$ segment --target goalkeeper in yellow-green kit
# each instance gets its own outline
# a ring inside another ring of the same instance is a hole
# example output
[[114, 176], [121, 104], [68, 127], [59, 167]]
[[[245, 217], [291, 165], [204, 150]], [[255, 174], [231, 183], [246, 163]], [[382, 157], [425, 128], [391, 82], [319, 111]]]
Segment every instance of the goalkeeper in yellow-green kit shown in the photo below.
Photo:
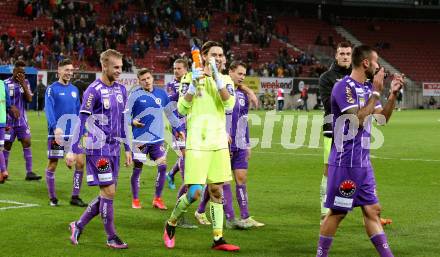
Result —
[[166, 223], [163, 238], [166, 248], [173, 248], [175, 244], [175, 231], [178, 218], [185, 213], [189, 206], [200, 197], [204, 184], [208, 185], [210, 200], [210, 210], [212, 221], [214, 241], [212, 249], [227, 251], [239, 251], [239, 246], [227, 244], [223, 237], [223, 224], [222, 183], [232, 180], [228, 143], [228, 137], [226, 131], [226, 118], [225, 113], [232, 111], [235, 103], [233, 83], [229, 76], [223, 75], [219, 72], [224, 56], [222, 46], [219, 42], [209, 41], [202, 45], [201, 51], [204, 68], [197, 68], [193, 63], [192, 72], [186, 74], [181, 80], [179, 89], [178, 112], [187, 116], [187, 133], [186, 144], [185, 175], [184, 182], [188, 188], [187, 193], [180, 197], [170, 217]]

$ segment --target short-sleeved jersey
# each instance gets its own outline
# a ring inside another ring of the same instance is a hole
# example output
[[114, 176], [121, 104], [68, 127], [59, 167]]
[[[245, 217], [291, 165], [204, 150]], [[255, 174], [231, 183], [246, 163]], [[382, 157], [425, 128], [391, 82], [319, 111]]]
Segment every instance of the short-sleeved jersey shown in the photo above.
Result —
[[116, 156], [120, 156], [120, 141], [124, 139], [126, 126], [124, 119], [124, 113], [127, 96], [126, 90], [124, 85], [115, 82], [110, 86], [106, 85], [99, 79], [98, 79], [91, 83], [84, 93], [80, 113], [83, 113], [91, 115], [86, 124], [87, 131], [86, 150], [86, 155]]
[[234, 108], [232, 112], [231, 123], [230, 128], [231, 126], [230, 135], [232, 140], [231, 145], [231, 152], [239, 149], [247, 149], [249, 146], [249, 133], [248, 120], [249, 102], [247, 94], [243, 91], [239, 89], [236, 89], [235, 94], [235, 103]]
[[79, 92], [77, 87], [70, 83], [65, 85], [57, 81], [47, 87], [45, 94], [45, 110], [48, 127], [48, 136], [53, 138], [55, 127], [56, 129], [58, 124], [63, 131], [65, 136], [71, 136], [73, 133], [73, 122], [78, 122], [78, 120], [72, 118], [73, 115], [78, 116], [79, 112], [80, 106]]
[[[26, 111], [26, 101], [25, 97], [24, 90], [20, 84], [15, 82], [12, 77], [5, 80], [5, 85], [9, 90], [10, 104], [16, 106], [20, 113], [20, 117], [17, 119], [8, 114], [7, 117], [7, 126], [13, 127], [22, 126], [28, 126], [27, 116]], [[28, 80], [26, 78], [25, 82], [25, 86], [29, 88], [30, 92], [30, 85]]]
[[165, 113], [173, 128], [179, 127], [179, 120], [174, 114], [167, 93], [161, 88], [154, 87], [152, 92], [148, 92], [142, 88], [139, 87], [129, 95], [126, 113], [130, 115], [129, 120], [138, 119], [145, 126], [138, 128], [132, 125], [133, 138], [133, 142], [150, 144], [164, 141], [164, 127], [163, 114]]
[[180, 94], [178, 104], [178, 110], [180, 114], [187, 115], [187, 128], [186, 149], [193, 150], [215, 150], [228, 148], [228, 142], [226, 130], [226, 123], [225, 112], [231, 112], [235, 102], [235, 96], [233, 83], [230, 77], [226, 75], [222, 75], [222, 82], [229, 92], [230, 96], [228, 100], [222, 101], [215, 82], [212, 77], [206, 76], [198, 81], [194, 85], [197, 89], [195, 94], [191, 102], [187, 102], [184, 97], [188, 90], [189, 86], [192, 82], [192, 73], [188, 73], [182, 78], [179, 90]]
[[[331, 112], [333, 115], [333, 141], [329, 158], [329, 165], [344, 167], [371, 167], [369, 152], [372, 116], [366, 118], [362, 127], [362, 124], [356, 129], [348, 118], [357, 120], [357, 116], [350, 114], [343, 116], [348, 109], [355, 108], [363, 108], [367, 103], [372, 93], [372, 85], [370, 82], [360, 83], [354, 80], [351, 77], [347, 76], [334, 85], [331, 96]], [[381, 104], [379, 100], [374, 107], [381, 108]], [[352, 139], [344, 140], [344, 134], [348, 139], [351, 135], [355, 135]]]
[[[186, 124], [185, 116], [180, 114], [177, 109], [177, 104], [179, 96], [179, 90], [180, 82], [175, 79], [171, 82], [167, 83], [166, 88], [168, 96], [170, 100], [170, 104], [173, 106], [175, 116], [179, 118], [180, 119], [181, 127], [179, 128], [182, 132], [186, 130], [185, 122]], [[176, 131], [173, 127], [173, 134], [178, 131]]]

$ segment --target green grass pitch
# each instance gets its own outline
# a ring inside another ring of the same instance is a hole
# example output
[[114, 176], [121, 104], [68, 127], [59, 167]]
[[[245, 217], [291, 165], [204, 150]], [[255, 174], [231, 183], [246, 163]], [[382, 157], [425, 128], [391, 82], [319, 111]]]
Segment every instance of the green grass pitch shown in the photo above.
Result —
[[[105, 248], [106, 239], [100, 217], [95, 218], [85, 229], [78, 246], [72, 246], [69, 240], [68, 223], [78, 218], [84, 209], [68, 205], [71, 189], [72, 172], [60, 162], [56, 175], [56, 187], [61, 206], [57, 208], [49, 207], [45, 180], [38, 182], [24, 182], [24, 163], [20, 143], [15, 142], [9, 163], [10, 180], [0, 186], [0, 256], [227, 256], [315, 256], [319, 227], [319, 188], [322, 171], [322, 148], [300, 147], [296, 149], [284, 149], [281, 144], [281, 125], [287, 115], [294, 115], [292, 143], [295, 137], [298, 115], [308, 115], [303, 112], [281, 112], [281, 121], [275, 123], [271, 148], [262, 148], [260, 143], [252, 151], [248, 179], [250, 212], [257, 220], [267, 223], [265, 227], [247, 231], [225, 230], [225, 237], [229, 242], [238, 244], [241, 248], [240, 253], [229, 254], [210, 250], [211, 240], [211, 227], [202, 227], [196, 230], [177, 229], [176, 249], [166, 250], [162, 242], [163, 225], [175, 202], [177, 190], [172, 191], [165, 187], [164, 198], [170, 210], [160, 211], [151, 208], [156, 168], [144, 167], [141, 179], [141, 199], [144, 209], [137, 210], [131, 209], [130, 177], [131, 169], [122, 166], [115, 203], [115, 220], [117, 232], [129, 245], [129, 249], [121, 251]], [[383, 207], [383, 216], [392, 218], [394, 223], [385, 229], [395, 256], [421, 256], [432, 257], [439, 256], [440, 248], [440, 111], [409, 111], [395, 112], [388, 126], [379, 128], [385, 139], [384, 145], [372, 153], [380, 200]], [[356, 209], [344, 220], [335, 238], [330, 256], [368, 257], [377, 255], [363, 228], [360, 210]], [[29, 118], [33, 137], [32, 146], [34, 170], [42, 176], [47, 162], [46, 151], [46, 121], [43, 113], [38, 117], [36, 112], [29, 112]], [[262, 140], [264, 117], [264, 112], [252, 112], [262, 118], [261, 125], [251, 125], [251, 137]], [[85, 178], [81, 195], [86, 202], [97, 196], [98, 188], [85, 186]], [[29, 204], [38, 204], [38, 207], [18, 208], [1, 210], [6, 206], [19, 206], [2, 202], [6, 200]], [[173, 165], [176, 158], [174, 152], [168, 155], [168, 166]], [[308, 120], [310, 124], [313, 115], [322, 115], [321, 112], [310, 112]], [[306, 134], [305, 145], [309, 145], [310, 125]], [[186, 216], [192, 217], [196, 206], [192, 206]]]

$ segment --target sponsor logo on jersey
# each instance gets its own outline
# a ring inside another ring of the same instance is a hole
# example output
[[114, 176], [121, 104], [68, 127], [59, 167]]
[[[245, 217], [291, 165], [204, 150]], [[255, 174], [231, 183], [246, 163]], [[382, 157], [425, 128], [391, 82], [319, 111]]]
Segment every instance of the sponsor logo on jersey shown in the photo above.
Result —
[[108, 98], [104, 98], [103, 100], [103, 104], [105, 109], [109, 109], [110, 107], [110, 99]]

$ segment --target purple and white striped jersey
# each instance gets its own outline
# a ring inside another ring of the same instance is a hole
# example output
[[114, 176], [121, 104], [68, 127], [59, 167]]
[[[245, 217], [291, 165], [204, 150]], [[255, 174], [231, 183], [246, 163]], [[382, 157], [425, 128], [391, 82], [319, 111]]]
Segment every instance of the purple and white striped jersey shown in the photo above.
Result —
[[120, 156], [120, 143], [121, 139], [125, 139], [127, 126], [124, 120], [124, 113], [127, 97], [127, 93], [124, 85], [115, 82], [110, 86], [105, 85], [99, 78], [91, 83], [84, 93], [80, 113], [92, 115], [88, 119], [87, 126], [86, 155], [114, 156]]
[[[354, 80], [351, 77], [347, 76], [333, 86], [331, 97], [331, 113], [333, 116], [333, 140], [329, 158], [329, 165], [344, 167], [370, 167], [370, 141], [372, 116], [366, 118], [363, 125], [355, 126], [354, 118], [357, 122], [357, 115], [343, 113], [352, 108], [363, 108], [367, 103], [372, 93], [372, 85], [370, 82], [360, 83]], [[380, 101], [377, 101], [375, 108], [382, 108]]]
[[[235, 92], [236, 96], [235, 103], [232, 113], [227, 115], [227, 128], [230, 128], [229, 134], [232, 140], [231, 145], [231, 151], [235, 151], [239, 149], [245, 150], [249, 148], [249, 133], [248, 120], [249, 102], [247, 94], [243, 91], [237, 88]], [[232, 117], [228, 116], [231, 115]]]
[[[18, 108], [20, 114], [20, 118], [16, 119], [8, 114], [7, 117], [7, 126], [12, 127], [24, 126], [28, 126], [27, 116], [26, 111], [26, 101], [24, 93], [24, 89], [22, 88], [20, 84], [15, 82], [12, 77], [4, 81], [6, 89], [8, 87], [10, 98], [10, 104]], [[25, 83], [31, 92], [29, 82], [26, 78]]]

